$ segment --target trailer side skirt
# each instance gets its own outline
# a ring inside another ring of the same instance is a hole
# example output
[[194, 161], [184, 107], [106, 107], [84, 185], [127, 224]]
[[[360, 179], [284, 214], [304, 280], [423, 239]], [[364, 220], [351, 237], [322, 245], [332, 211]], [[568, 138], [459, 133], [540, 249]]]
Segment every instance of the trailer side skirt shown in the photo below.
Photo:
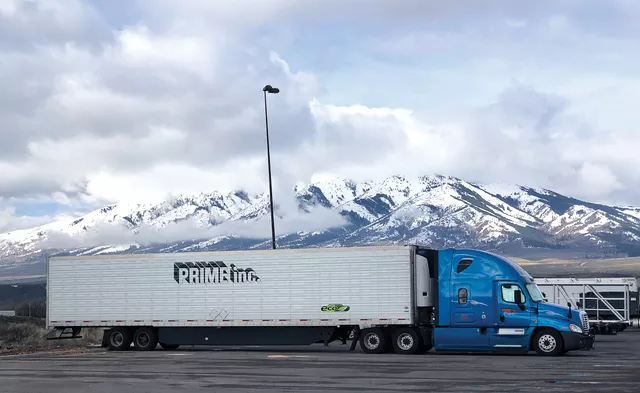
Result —
[[161, 343], [172, 345], [201, 345], [224, 346], [271, 345], [309, 345], [330, 339], [335, 329], [334, 327], [266, 327], [224, 328], [192, 327], [176, 328], [164, 327], [158, 329], [158, 338]]

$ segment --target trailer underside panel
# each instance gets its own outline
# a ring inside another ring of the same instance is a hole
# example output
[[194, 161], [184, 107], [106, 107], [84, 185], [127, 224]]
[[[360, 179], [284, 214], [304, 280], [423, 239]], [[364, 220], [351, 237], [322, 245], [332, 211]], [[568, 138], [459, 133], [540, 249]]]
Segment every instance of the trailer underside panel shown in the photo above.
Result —
[[224, 346], [235, 345], [239, 346], [256, 345], [308, 345], [330, 339], [335, 327], [266, 327], [258, 328], [254, 327], [238, 328], [220, 328], [194, 327], [176, 328], [165, 327], [157, 329], [159, 342], [171, 345], [203, 345]]

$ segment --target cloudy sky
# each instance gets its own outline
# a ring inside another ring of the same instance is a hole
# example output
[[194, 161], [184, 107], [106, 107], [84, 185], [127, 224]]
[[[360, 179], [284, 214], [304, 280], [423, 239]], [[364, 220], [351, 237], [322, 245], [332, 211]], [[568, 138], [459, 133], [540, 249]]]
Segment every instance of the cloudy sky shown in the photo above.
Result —
[[334, 176], [373, 180], [393, 174], [413, 176], [439, 173], [481, 182], [508, 182], [548, 188], [592, 201], [640, 205], [640, 110], [640, 3], [634, 0], [541, 0], [533, 2], [502, 0], [233, 0], [0, 0], [0, 231], [37, 225], [64, 215], [76, 214], [111, 202], [153, 200], [177, 193], [243, 188], [256, 193], [267, 189], [262, 87], [267, 83], [281, 88], [281, 94], [269, 96], [271, 141], [277, 188]]

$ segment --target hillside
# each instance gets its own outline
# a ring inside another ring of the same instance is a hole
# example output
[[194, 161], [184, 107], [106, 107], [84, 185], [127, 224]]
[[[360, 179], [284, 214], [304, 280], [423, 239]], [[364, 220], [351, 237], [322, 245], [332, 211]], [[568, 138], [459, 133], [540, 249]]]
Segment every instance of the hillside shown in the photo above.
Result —
[[[474, 247], [520, 256], [551, 252], [558, 254], [586, 256], [640, 256], [640, 208], [603, 205], [583, 201], [548, 190], [505, 184], [478, 184], [451, 177], [429, 176], [412, 179], [401, 176], [393, 176], [382, 181], [357, 183], [346, 178], [296, 187], [295, 194], [300, 213], [277, 211], [279, 216], [276, 225], [279, 247], [330, 247], [390, 243], [420, 243], [434, 247]], [[0, 234], [0, 274], [42, 274], [45, 255], [67, 255], [154, 252], [173, 252], [270, 247], [268, 195], [250, 195], [241, 191], [225, 194], [214, 192], [194, 195], [180, 195], [156, 204], [124, 204], [107, 206], [77, 219], [52, 223], [35, 228]], [[296, 220], [306, 220], [306, 224], [319, 228], [295, 229]]]

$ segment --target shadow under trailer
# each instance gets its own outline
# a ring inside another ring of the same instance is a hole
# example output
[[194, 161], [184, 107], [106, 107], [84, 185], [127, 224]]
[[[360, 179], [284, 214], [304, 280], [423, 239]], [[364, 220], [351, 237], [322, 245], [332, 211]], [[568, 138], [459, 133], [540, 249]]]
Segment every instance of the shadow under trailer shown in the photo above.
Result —
[[438, 250], [415, 245], [206, 252], [60, 257], [49, 257], [47, 265], [47, 327], [51, 329], [48, 339], [78, 338], [82, 328], [105, 327], [103, 345], [113, 350], [129, 349], [132, 343], [135, 350], [174, 349], [181, 345], [240, 346], [325, 344], [352, 339], [350, 351], [359, 343], [364, 352], [374, 354], [389, 352], [416, 354], [428, 351], [535, 352], [540, 355], [561, 355], [572, 350], [588, 350], [594, 348], [594, 335], [590, 334], [589, 319], [584, 311], [546, 302], [533, 278], [514, 261], [488, 252], [452, 249]]

